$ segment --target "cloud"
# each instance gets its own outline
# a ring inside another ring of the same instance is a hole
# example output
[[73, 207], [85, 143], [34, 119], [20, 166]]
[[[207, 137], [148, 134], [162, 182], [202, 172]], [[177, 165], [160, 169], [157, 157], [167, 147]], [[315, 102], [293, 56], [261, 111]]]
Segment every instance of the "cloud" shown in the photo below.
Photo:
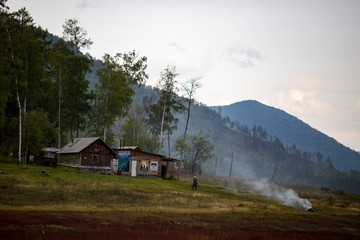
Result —
[[305, 93], [299, 90], [291, 90], [290, 94], [292, 99], [292, 100], [301, 102], [304, 99]]
[[359, 111], [360, 113], [360, 100], [358, 100], [356, 104], [356, 108], [358, 112]]
[[178, 51], [185, 53], [189, 52], [185, 49], [181, 47], [175, 43], [170, 43], [170, 47], [174, 48]]
[[256, 62], [261, 62], [265, 60], [266, 56], [259, 51], [251, 47], [245, 48], [242, 47], [238, 45], [236, 46], [231, 46], [224, 50], [223, 55], [224, 59], [226, 60], [234, 63], [241, 68], [250, 68], [254, 67]]
[[93, 9], [98, 7], [98, 1], [96, 0], [81, 0], [75, 5], [75, 9], [76, 8], [80, 10]]

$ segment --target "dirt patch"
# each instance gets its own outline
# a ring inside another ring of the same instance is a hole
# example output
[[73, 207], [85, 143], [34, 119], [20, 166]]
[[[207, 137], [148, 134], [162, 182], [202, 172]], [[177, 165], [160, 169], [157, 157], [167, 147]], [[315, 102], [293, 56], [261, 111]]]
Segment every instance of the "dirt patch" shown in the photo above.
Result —
[[237, 214], [226, 213], [222, 214], [164, 213], [140, 212], [66, 212], [44, 211], [0, 211], [0, 239], [72, 239], [76, 240], [89, 239], [127, 239], [131, 240], [140, 239], [154, 239], [158, 240], [165, 239], [177, 240], [194, 239], [300, 239], [360, 239], [360, 216], [328, 216], [304, 213], [303, 215], [271, 215]]

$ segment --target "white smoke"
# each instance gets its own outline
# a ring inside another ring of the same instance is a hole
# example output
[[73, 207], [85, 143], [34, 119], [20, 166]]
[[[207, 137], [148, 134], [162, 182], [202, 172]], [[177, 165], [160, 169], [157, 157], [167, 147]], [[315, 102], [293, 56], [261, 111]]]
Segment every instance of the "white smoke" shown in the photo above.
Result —
[[312, 209], [312, 205], [309, 200], [301, 198], [298, 195], [294, 190], [285, 188], [277, 185], [275, 183], [271, 182], [267, 179], [258, 179], [256, 180], [251, 180], [247, 181], [247, 183], [251, 188], [260, 193], [260, 194], [277, 201], [278, 202], [284, 205], [289, 206], [296, 208], [301, 208], [305, 210]]

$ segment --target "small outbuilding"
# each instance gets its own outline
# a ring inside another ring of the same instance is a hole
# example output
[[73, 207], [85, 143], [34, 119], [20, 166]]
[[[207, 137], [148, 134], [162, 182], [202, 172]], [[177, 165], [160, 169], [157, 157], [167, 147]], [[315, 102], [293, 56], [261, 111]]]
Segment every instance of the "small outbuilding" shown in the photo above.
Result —
[[118, 158], [118, 162], [116, 170], [117, 170], [118, 174], [128, 175], [134, 177], [138, 176], [151, 177], [159, 178], [162, 177], [162, 161], [164, 157], [163, 155], [146, 152], [142, 151], [139, 147], [135, 146], [125, 146], [119, 148], [113, 149], [117, 154]]
[[44, 165], [54, 167], [56, 167], [57, 163], [57, 155], [58, 149], [53, 147], [45, 147], [47, 148], [43, 148], [42, 151], [41, 155], [39, 157], [35, 158], [35, 161], [40, 165]]
[[73, 140], [68, 144], [64, 147], [58, 151], [58, 167], [67, 167], [76, 168], [87, 171], [92, 172], [109, 173], [113, 172], [114, 161], [116, 161], [116, 153], [104, 142], [98, 137], [91, 138], [77, 138]]

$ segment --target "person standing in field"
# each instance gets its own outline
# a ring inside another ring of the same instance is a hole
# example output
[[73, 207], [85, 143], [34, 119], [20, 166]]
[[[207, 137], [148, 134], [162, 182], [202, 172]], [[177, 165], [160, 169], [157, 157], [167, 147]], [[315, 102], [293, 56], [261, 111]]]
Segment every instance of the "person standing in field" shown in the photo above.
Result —
[[195, 176], [194, 176], [192, 188], [193, 191], [194, 187], [196, 191], [197, 189], [197, 183], [198, 185], [197, 181], [197, 177]]

